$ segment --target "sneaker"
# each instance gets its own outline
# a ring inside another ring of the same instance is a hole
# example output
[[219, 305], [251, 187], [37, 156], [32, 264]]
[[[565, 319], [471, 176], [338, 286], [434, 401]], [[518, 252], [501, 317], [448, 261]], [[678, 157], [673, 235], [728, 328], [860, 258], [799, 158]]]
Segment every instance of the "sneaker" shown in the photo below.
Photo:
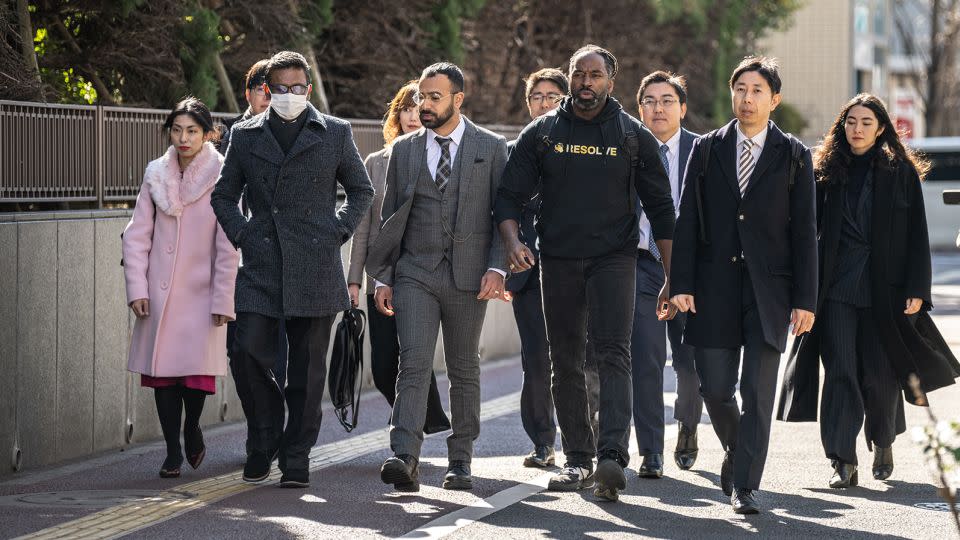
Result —
[[280, 487], [285, 488], [305, 488], [309, 487], [309, 471], [305, 470], [286, 470], [282, 475], [279, 484]]
[[571, 464], [568, 463], [556, 474], [550, 478], [547, 489], [551, 491], [576, 491], [581, 489], [593, 487], [594, 483], [593, 471], [590, 465], [586, 466]]
[[619, 497], [618, 493], [626, 487], [626, 479], [623, 468], [617, 459], [610, 457], [601, 457], [595, 474], [596, 480], [595, 496], [611, 501], [618, 501]]
[[273, 457], [261, 451], [255, 451], [246, 461], [243, 471], [243, 480], [247, 482], [260, 482], [264, 480], [269, 476]]
[[532, 467], [543, 468], [553, 466], [555, 463], [555, 451], [553, 447], [548, 445], [537, 445], [531, 453], [524, 458], [523, 467]]

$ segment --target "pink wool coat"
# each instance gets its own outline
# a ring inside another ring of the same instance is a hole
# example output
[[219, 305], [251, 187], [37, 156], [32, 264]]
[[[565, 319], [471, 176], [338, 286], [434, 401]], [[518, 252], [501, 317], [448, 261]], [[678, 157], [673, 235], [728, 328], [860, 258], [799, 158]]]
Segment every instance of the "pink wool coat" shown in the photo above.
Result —
[[210, 203], [210, 195], [219, 174], [223, 159], [211, 143], [206, 143], [181, 176], [176, 149], [172, 145], [164, 155], [148, 164], [133, 215], [122, 237], [124, 268], [128, 303], [138, 299], [149, 298], [149, 316], [136, 321], [129, 350], [128, 367], [130, 371], [155, 377], [175, 377], [191, 375], [225, 375], [227, 366], [226, 347], [226, 326], [214, 327], [212, 315], [219, 314], [234, 318], [234, 290], [240, 257], [219, 226]]

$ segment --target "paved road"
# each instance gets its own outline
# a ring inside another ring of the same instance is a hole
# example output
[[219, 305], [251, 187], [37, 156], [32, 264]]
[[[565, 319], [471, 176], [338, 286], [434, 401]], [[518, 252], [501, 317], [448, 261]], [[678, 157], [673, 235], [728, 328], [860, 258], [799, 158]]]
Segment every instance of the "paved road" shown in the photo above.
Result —
[[[28, 535], [50, 538], [210, 538], [219, 539], [412, 537], [417, 538], [512, 538], [743, 537], [850, 538], [884, 536], [899, 538], [957, 538], [949, 512], [942, 511], [930, 471], [908, 431], [894, 445], [896, 469], [890, 482], [877, 482], [865, 473], [858, 488], [837, 491], [825, 487], [832, 470], [820, 450], [817, 425], [774, 423], [771, 449], [760, 501], [768, 511], [756, 517], [735, 516], [717, 484], [722, 453], [709, 425], [701, 427], [700, 458], [692, 471], [680, 471], [668, 462], [665, 479], [639, 480], [634, 471], [639, 462], [634, 449], [627, 489], [617, 504], [599, 502], [588, 492], [560, 494], [543, 491], [547, 472], [520, 467], [521, 457], [530, 449], [520, 426], [518, 405], [521, 375], [518, 358], [486, 364], [483, 371], [483, 425], [474, 463], [475, 487], [471, 493], [440, 490], [446, 451], [443, 435], [428, 437], [424, 444], [421, 493], [395, 494], [379, 482], [378, 465], [390, 455], [385, 426], [390, 412], [380, 395], [368, 394], [361, 404], [361, 427], [347, 436], [329, 413], [312, 456], [312, 486], [305, 490], [278, 489], [274, 480], [255, 488], [238, 479], [243, 457], [243, 426], [229, 425], [207, 431], [208, 456], [199, 471], [187, 470], [179, 480], [161, 480], [155, 476], [164, 454], [161, 444], [144, 445], [64, 466], [26, 473], [0, 482], [0, 538]], [[946, 337], [960, 354], [960, 256], [935, 256], [935, 289], [936, 319]], [[951, 387], [932, 394], [933, 410], [943, 418], [956, 418], [960, 405], [960, 388]], [[926, 410], [907, 406], [908, 426], [924, 423]], [[871, 457], [861, 441], [860, 456], [868, 471]], [[667, 429], [668, 449], [676, 438], [676, 425]], [[673, 385], [667, 384], [666, 403], [672, 403]]]

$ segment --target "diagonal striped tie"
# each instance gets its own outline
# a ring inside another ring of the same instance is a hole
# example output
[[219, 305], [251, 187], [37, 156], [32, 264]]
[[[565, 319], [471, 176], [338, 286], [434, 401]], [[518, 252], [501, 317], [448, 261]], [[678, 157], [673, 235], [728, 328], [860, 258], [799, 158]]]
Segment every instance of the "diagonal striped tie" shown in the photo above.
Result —
[[755, 143], [749, 138], [743, 141], [742, 146], [743, 146], [739, 160], [738, 169], [739, 170], [738, 179], [741, 196], [744, 195], [755, 165], [752, 152], [752, 148]]
[[452, 172], [451, 158], [449, 148], [452, 139], [438, 136], [434, 138], [441, 148], [441, 153], [436, 172], [435, 181], [440, 192], [444, 192]]
[[[662, 144], [659, 148], [659, 155], [664, 168], [669, 177], [670, 166], [669, 165], [669, 155], [668, 157], [669, 148], [666, 144]], [[661, 255], [652, 234], [652, 224], [648, 236], [648, 249], [653, 256], [658, 260], [661, 260]]]

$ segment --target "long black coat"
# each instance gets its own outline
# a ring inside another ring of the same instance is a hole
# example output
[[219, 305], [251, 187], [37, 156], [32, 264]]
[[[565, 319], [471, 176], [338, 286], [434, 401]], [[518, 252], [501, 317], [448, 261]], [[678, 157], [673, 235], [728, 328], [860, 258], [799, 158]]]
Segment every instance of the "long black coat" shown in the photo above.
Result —
[[[272, 317], [320, 317], [334, 314], [350, 307], [339, 247], [349, 238], [373, 200], [373, 189], [354, 141], [349, 123], [321, 113], [308, 103], [307, 120], [289, 152], [285, 155], [268, 126], [271, 110], [235, 125], [219, 179], [211, 197], [211, 202], [220, 224], [229, 239], [242, 253], [242, 265], [238, 273], [235, 298], [237, 312], [253, 312]], [[243, 193], [251, 214], [249, 222], [241, 213], [237, 203]], [[346, 202], [337, 210], [337, 183], [344, 187]]]
[[700, 242], [700, 223], [694, 186], [702, 168], [702, 137], [696, 141], [690, 155], [675, 233], [671, 274], [671, 295], [694, 294], [697, 313], [689, 315], [683, 341], [694, 346], [714, 348], [736, 348], [742, 346], [741, 264], [745, 263], [752, 281], [766, 343], [783, 351], [792, 308], [814, 311], [816, 305], [817, 283], [817, 257], [815, 207], [815, 186], [809, 149], [803, 152], [803, 167], [798, 169], [793, 189], [789, 189], [790, 143], [788, 138], [772, 121], [763, 148], [745, 194], [741, 198], [737, 176], [737, 131], [735, 120], [714, 133], [707, 174], [702, 183], [703, 214], [709, 243]]
[[[931, 258], [921, 185], [917, 174], [911, 163], [900, 161], [891, 162], [881, 151], [873, 165], [874, 176], [871, 252], [872, 310], [880, 341], [898, 377], [906, 400], [914, 404], [923, 404], [916, 399], [908, 384], [910, 373], [918, 376], [922, 390], [927, 392], [952, 384], [960, 372], [960, 366], [930, 318], [931, 300]], [[812, 332], [795, 343], [786, 367], [777, 419], [789, 421], [817, 421], [819, 389], [820, 343], [816, 323]], [[819, 248], [821, 252], [819, 308], [833, 279], [841, 234], [843, 205], [842, 186], [838, 182], [822, 183], [818, 183], [818, 218], [820, 233]], [[920, 313], [909, 317], [903, 313], [907, 298], [921, 298], [924, 303]]]

